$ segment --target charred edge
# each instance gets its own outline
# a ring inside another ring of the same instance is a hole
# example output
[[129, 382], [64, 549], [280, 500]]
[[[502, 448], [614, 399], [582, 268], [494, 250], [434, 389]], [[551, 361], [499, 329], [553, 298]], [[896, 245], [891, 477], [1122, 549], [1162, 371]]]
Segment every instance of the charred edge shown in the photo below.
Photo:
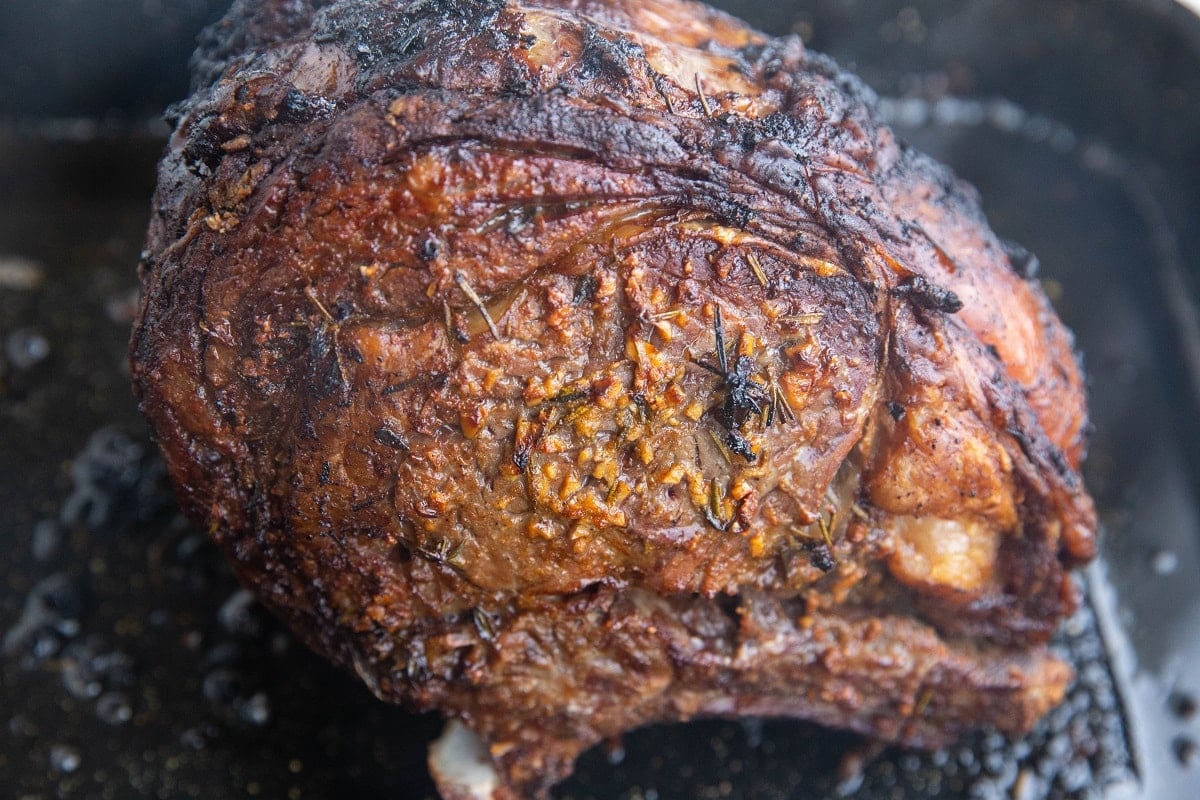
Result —
[[757, 456], [753, 451], [751, 444], [748, 439], [739, 432], [735, 430], [730, 430], [726, 439], [726, 443], [732, 453], [740, 456], [749, 463], [753, 463], [757, 460]]
[[909, 298], [916, 305], [925, 309], [951, 314], [957, 313], [964, 307], [960, 298], [952, 291], [943, 288], [929, 282], [920, 276], [913, 276], [900, 284], [892, 290], [894, 295]]
[[598, 282], [594, 275], [589, 273], [580, 278], [575, 286], [572, 298], [572, 305], [579, 306], [590, 301], [593, 297], [598, 287]]
[[431, 234], [422, 240], [418, 246], [417, 253], [418, 257], [422, 260], [428, 262], [435, 260], [439, 254], [441, 246], [437, 238]]
[[1052, 444], [1049, 448], [1049, 457], [1051, 462], [1067, 490], [1072, 492], [1076, 492], [1080, 491], [1081, 487], [1080, 479], [1078, 473], [1070, 466], [1061, 450]]
[[277, 121], [283, 123], [303, 124], [316, 119], [327, 119], [331, 117], [336, 108], [335, 104], [324, 98], [308, 95], [295, 89], [288, 91], [279, 107]]
[[747, 355], [738, 355], [732, 370], [726, 371], [722, 377], [725, 383], [726, 395], [720, 414], [721, 422], [730, 434], [730, 449], [752, 462], [756, 459], [749, 449], [749, 444], [741, 434], [751, 415], [762, 415], [771, 400], [766, 388], [751, 377], [756, 363]]
[[421, 375], [406, 379], [397, 383], [389, 384], [382, 389], [381, 394], [385, 396], [408, 390], [417, 385], [425, 385], [436, 386], [440, 384], [444, 384], [447, 377], [445, 373], [438, 374], [436, 373], [432, 375]]
[[1037, 461], [1030, 442], [1024, 432], [1013, 426], [1009, 426], [1006, 431], [1017, 443], [1025, 457], [1030, 461], [1036, 463]]
[[817, 522], [820, 532], [820, 539], [814, 538], [805, 533], [797, 533], [800, 549], [808, 554], [808, 558], [810, 565], [824, 573], [828, 573], [836, 567], [837, 561], [833, 553], [833, 543], [831, 527], [832, 514], [830, 520], [826, 520], [824, 516], [819, 516]]
[[314, 330], [310, 343], [311, 362], [313, 366], [313, 385], [314, 395], [320, 400], [332, 395], [339, 390], [344, 390], [348, 385], [337, 347], [336, 332], [330, 325], [322, 324]]
[[756, 218], [757, 214], [754, 209], [743, 203], [725, 198], [717, 198], [713, 204], [712, 213], [723, 224], [739, 229], [746, 228]]
[[300, 425], [300, 435], [305, 439], [309, 441], [319, 441], [319, 436], [311, 412], [307, 405], [302, 405], [298, 413]]
[[829, 573], [835, 568], [836, 562], [828, 545], [823, 542], [810, 542], [805, 544], [805, 548], [809, 550], [809, 561], [812, 566], [824, 573]]
[[522, 418], [518, 419], [514, 433], [513, 450], [511, 458], [512, 462], [521, 473], [525, 473], [529, 465], [532, 452], [544, 432], [547, 416], [546, 411], [544, 410], [532, 420]]
[[1006, 431], [1018, 444], [1022, 452], [1029, 461], [1035, 464], [1043, 464], [1048, 462], [1068, 490], [1076, 492], [1079, 488], [1079, 479], [1078, 475], [1068, 462], [1062, 451], [1052, 443], [1043, 441], [1041, 448], [1042, 458], [1038, 458], [1038, 453], [1028, 436], [1015, 426], [1009, 426]]
[[410, 446], [408, 440], [400, 433], [386, 426], [382, 426], [374, 432], [374, 438], [378, 443], [397, 450], [407, 451]]
[[348, 508], [353, 512], [360, 512], [375, 505], [381, 499], [377, 496], [373, 496], [353, 503]]
[[903, 420], [907, 413], [906, 408], [903, 404], [893, 401], [888, 401], [887, 406], [888, 412], [892, 419], [897, 422]]
[[606, 79], [619, 85], [631, 77], [629, 67], [629, 63], [637, 63], [640, 54], [632, 44], [623, 37], [614, 42], [603, 36], [595, 25], [589, 24], [585, 27], [582, 51], [580, 55], [580, 70], [585, 75]]

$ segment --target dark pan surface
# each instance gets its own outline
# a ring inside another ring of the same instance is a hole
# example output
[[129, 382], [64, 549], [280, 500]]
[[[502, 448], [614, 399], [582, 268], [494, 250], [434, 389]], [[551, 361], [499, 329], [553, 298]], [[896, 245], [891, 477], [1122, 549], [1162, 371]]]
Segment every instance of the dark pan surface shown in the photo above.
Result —
[[[816, 2], [721, 3], [774, 33], [793, 29], [858, 72], [884, 95], [883, 109], [907, 139], [947, 161], [979, 187], [994, 228], [1039, 254], [1046, 283], [1088, 358], [1095, 429], [1087, 476], [1106, 524], [1104, 563], [1087, 574], [1090, 602], [1058, 639], [1080, 674], [1066, 704], [1023, 741], [985, 734], [938, 754], [874, 750], [860, 738], [786, 720], [746, 724], [716, 721], [638, 731], [584, 758], [561, 798], [1014, 798], [1195, 798], [1200, 796], [1200, 554], [1199, 330], [1193, 308], [1200, 253], [1200, 21], [1165, 2]], [[0, 797], [431, 798], [423, 750], [440, 723], [379, 704], [355, 682], [302, 649], [241, 592], [203, 533], [179, 518], [129, 394], [123, 363], [136, 261], [161, 141], [145, 126], [68, 124], [30, 115], [70, 113], [71, 103], [50, 97], [32, 105], [19, 99], [0, 106], [0, 117], [26, 117], [0, 129], [0, 505]], [[124, 86], [108, 101], [135, 119], [146, 96]], [[213, 4], [194, 3], [193, 25]], [[77, 113], [96, 114], [95, 95]]]

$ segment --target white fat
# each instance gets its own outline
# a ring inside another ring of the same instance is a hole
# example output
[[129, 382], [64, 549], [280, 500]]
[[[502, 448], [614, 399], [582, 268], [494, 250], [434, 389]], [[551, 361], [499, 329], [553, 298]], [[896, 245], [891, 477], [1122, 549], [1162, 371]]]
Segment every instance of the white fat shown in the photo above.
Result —
[[994, 574], [999, 546], [999, 534], [985, 524], [969, 520], [954, 520], [931, 517], [896, 516], [890, 523], [897, 536], [897, 551], [889, 561], [892, 573], [910, 585], [942, 586], [969, 593], [976, 593], [983, 590]]
[[487, 749], [481, 739], [458, 720], [450, 720], [441, 736], [429, 747], [429, 767], [442, 796], [448, 800], [493, 800], [493, 794], [499, 785], [499, 778], [491, 762]]

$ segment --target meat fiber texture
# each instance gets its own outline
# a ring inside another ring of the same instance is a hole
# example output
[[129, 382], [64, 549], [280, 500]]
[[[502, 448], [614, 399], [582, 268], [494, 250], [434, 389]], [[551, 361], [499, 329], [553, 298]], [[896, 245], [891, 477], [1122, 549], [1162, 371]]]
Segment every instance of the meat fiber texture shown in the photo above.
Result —
[[135, 387], [187, 511], [211, 532], [243, 581], [311, 647], [354, 672], [380, 697], [458, 721], [434, 753], [434, 772], [446, 796], [544, 797], [586, 747], [639, 725], [707, 716], [790, 715], [914, 746], [937, 746], [981, 725], [1022, 732], [1061, 699], [1072, 672], [1044, 644], [1078, 601], [1069, 570], [1094, 556], [1094, 509], [1077, 473], [1085, 447], [1086, 399], [1070, 336], [1029, 274], [1030, 255], [990, 232], [974, 190], [878, 124], [867, 88], [794, 38], [771, 39], [714, 10], [682, 0], [265, 1], [240, 3], [202, 39], [192, 97], [174, 109], [177, 125], [163, 161], [141, 273], [145, 296], [131, 346]]

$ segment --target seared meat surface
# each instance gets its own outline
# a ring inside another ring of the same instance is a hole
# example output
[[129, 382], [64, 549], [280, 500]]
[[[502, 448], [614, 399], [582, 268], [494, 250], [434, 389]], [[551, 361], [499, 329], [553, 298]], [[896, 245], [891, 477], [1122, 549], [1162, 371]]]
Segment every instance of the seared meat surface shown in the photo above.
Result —
[[1071, 673], [1043, 644], [1077, 602], [1068, 570], [1093, 556], [1095, 513], [1078, 476], [1087, 414], [1071, 338], [1023, 267], [1027, 255], [990, 232], [972, 189], [875, 122], [869, 90], [793, 38], [773, 39], [687, 0], [265, 0], [239, 3], [208, 35], [196, 59], [196, 94], [183, 104], [162, 166], [142, 271], [144, 302], [131, 347], [135, 386], [188, 512], [209, 528], [243, 580], [312, 647], [355, 672], [381, 698], [446, 713], [479, 737], [483, 779], [467, 790], [435, 758], [435, 774], [447, 796], [542, 797], [587, 746], [641, 724], [707, 715], [793, 715], [917, 746], [936, 746], [980, 725], [1023, 731], [1061, 698]]

